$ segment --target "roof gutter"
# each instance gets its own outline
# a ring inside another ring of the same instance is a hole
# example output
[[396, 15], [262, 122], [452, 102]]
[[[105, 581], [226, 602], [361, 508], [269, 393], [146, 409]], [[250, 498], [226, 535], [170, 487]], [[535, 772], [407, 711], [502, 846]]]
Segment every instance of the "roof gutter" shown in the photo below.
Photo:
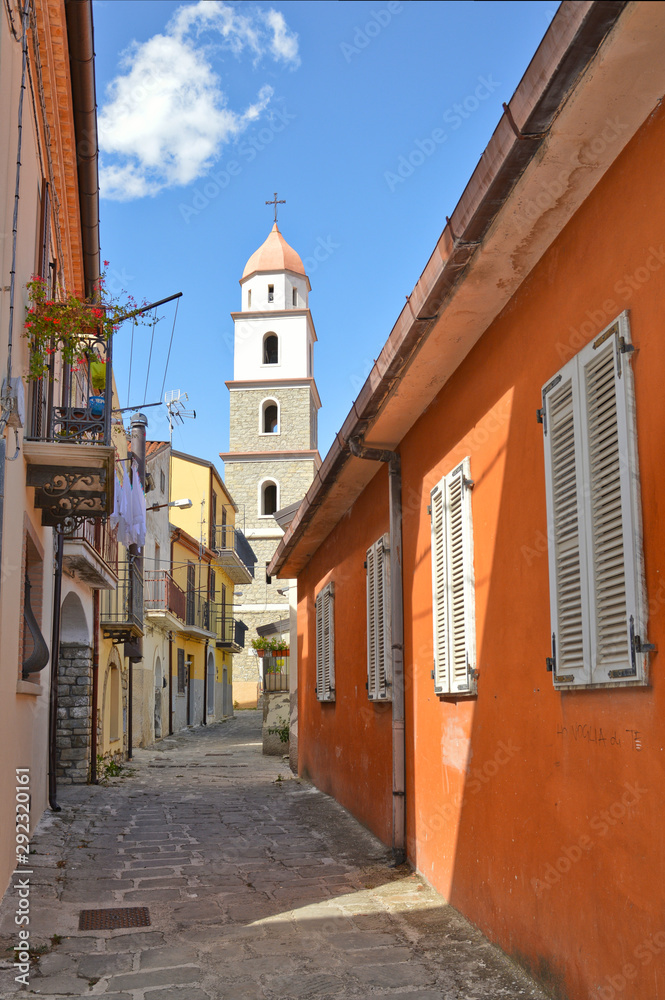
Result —
[[65, 0], [65, 9], [69, 50], [71, 84], [77, 159], [77, 168], [81, 221], [85, 295], [92, 298], [97, 292], [101, 270], [100, 265], [98, 142], [94, 64], [94, 35], [92, 9], [92, 0]]
[[365, 436], [412, 359], [435, 326], [444, 307], [461, 281], [520, 177], [541, 148], [565, 100], [626, 7], [628, 0], [583, 2], [564, 0], [495, 130], [429, 260], [350, 411], [276, 551], [268, 571], [278, 577], [291, 550], [303, 534], [343, 468], [354, 458], [348, 440]]

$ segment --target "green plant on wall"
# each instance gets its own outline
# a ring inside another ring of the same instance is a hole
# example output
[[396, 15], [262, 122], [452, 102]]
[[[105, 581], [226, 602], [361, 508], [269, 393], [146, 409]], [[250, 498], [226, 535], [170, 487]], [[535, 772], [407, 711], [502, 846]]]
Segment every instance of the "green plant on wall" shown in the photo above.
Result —
[[290, 738], [290, 725], [288, 720], [283, 718], [279, 718], [277, 726], [268, 728], [269, 733], [278, 735], [282, 743], [288, 743]]

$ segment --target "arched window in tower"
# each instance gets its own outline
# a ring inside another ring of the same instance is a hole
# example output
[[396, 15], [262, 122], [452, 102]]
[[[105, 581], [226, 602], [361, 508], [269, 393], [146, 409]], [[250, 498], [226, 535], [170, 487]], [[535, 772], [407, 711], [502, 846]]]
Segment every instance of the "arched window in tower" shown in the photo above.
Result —
[[273, 481], [265, 481], [261, 487], [261, 515], [268, 516], [274, 514], [277, 509], [278, 497], [278, 491], [277, 484]]
[[261, 432], [265, 434], [279, 433], [279, 407], [275, 400], [269, 399], [262, 402], [261, 427]]
[[273, 333], [269, 333], [264, 337], [263, 344], [263, 364], [278, 364], [278, 337]]
[[248, 291], [248, 308], [251, 308], [252, 302], [252, 291], [250, 288]]

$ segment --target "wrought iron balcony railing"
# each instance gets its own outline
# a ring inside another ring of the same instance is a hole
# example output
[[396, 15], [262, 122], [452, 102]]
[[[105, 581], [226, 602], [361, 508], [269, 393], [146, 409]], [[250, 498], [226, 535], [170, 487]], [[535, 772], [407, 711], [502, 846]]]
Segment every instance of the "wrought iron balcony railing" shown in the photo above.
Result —
[[112, 343], [92, 329], [90, 336], [82, 342], [80, 359], [74, 364], [65, 361], [60, 353], [54, 350], [50, 357], [49, 375], [32, 382], [23, 452], [28, 463], [27, 485], [35, 488], [35, 506], [42, 510], [42, 524], [58, 525], [72, 518], [104, 518], [110, 514], [112, 505], [114, 450], [111, 440], [112, 378]]
[[213, 625], [217, 641], [217, 647], [234, 652], [239, 652], [244, 648], [247, 626], [241, 621], [225, 614], [225, 607], [219, 604], [214, 604], [215, 614], [213, 620]]
[[100, 622], [105, 638], [111, 638], [115, 643], [128, 642], [135, 638], [143, 635], [143, 580], [135, 560], [131, 559], [118, 563], [118, 585], [116, 590], [105, 592], [102, 596], [100, 612]]
[[107, 520], [94, 519], [82, 521], [64, 534], [63, 564], [67, 570], [87, 583], [93, 589], [114, 589], [117, 583], [118, 569], [118, 548], [117, 529], [111, 529]]
[[81, 359], [73, 365], [64, 361], [56, 351], [51, 356], [49, 377], [33, 381], [26, 440], [63, 444], [71, 443], [107, 446], [111, 445], [112, 353], [112, 339], [107, 340], [94, 329], [82, 346]]
[[163, 570], [159, 571], [144, 571], [144, 601], [146, 613], [154, 612], [169, 613], [184, 622], [186, 617], [186, 594], [175, 582], [169, 572]]
[[234, 583], [249, 583], [254, 577], [254, 567], [258, 559], [245, 536], [240, 530], [230, 525], [212, 523], [211, 528], [211, 546], [216, 552], [219, 560]]

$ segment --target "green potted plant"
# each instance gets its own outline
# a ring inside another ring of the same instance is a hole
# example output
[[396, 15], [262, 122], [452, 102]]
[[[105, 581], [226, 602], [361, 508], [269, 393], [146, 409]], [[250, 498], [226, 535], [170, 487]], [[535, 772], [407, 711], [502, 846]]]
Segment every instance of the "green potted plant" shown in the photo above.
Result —
[[270, 650], [270, 641], [262, 637], [257, 638], [252, 640], [252, 646], [256, 651], [258, 656], [262, 659], [265, 655], [267, 650]]

